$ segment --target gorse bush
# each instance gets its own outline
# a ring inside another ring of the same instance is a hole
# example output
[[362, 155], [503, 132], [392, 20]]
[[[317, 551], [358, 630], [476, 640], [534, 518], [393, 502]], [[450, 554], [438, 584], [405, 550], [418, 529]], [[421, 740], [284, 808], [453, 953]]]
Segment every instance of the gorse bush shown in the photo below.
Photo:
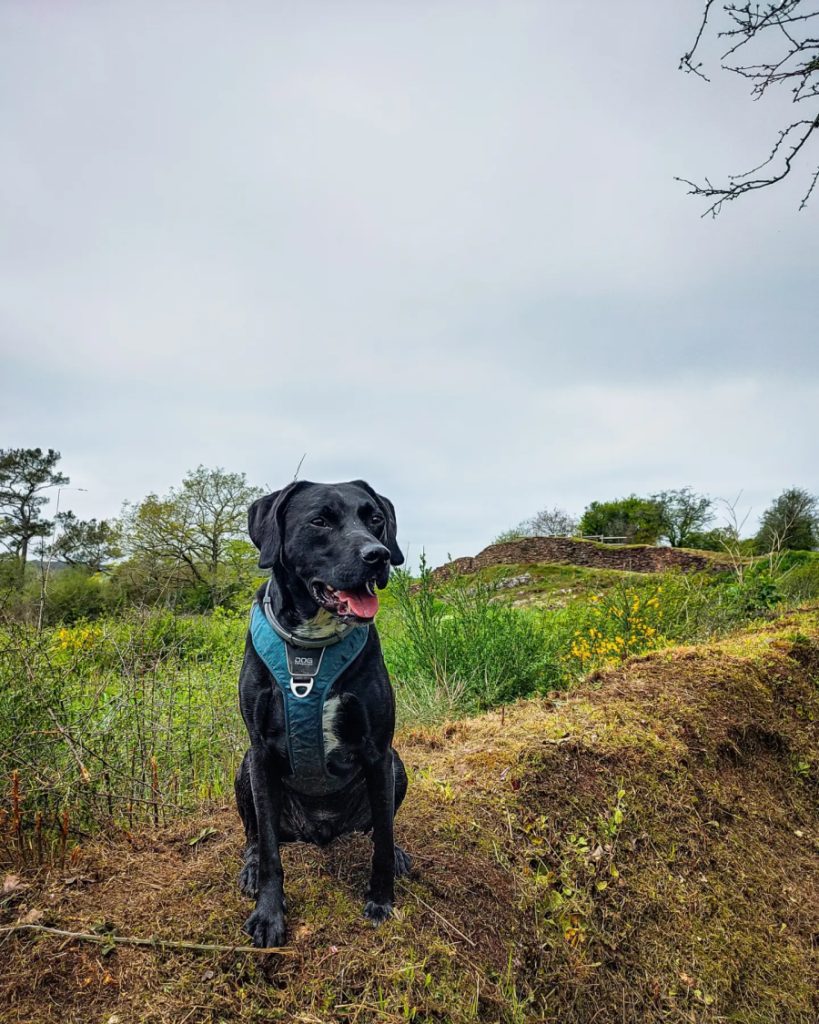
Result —
[[382, 628], [385, 656], [398, 695], [399, 707], [408, 707], [417, 716], [427, 718], [439, 702], [452, 713], [466, 714], [561, 685], [560, 665], [539, 615], [519, 611], [497, 600], [497, 589], [487, 584], [466, 583], [449, 590], [444, 601], [434, 593], [430, 571], [422, 561], [420, 579], [417, 583], [405, 572], [396, 572], [391, 581], [392, 615]]
[[615, 663], [635, 654], [642, 654], [667, 642], [662, 632], [662, 585], [646, 594], [645, 589], [620, 585], [600, 595], [591, 595], [591, 621], [584, 628], [575, 630], [565, 661], [580, 673], [594, 667]]

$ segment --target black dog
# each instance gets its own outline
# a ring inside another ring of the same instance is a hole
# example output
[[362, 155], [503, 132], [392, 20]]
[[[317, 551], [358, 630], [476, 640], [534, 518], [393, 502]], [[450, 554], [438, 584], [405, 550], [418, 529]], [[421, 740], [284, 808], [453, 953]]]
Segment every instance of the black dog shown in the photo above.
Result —
[[[260, 567], [272, 569], [270, 582], [258, 592], [240, 676], [240, 707], [251, 741], [236, 778], [236, 797], [247, 840], [239, 883], [243, 892], [256, 899], [256, 907], [244, 927], [257, 947], [280, 946], [285, 940], [285, 904], [279, 844], [297, 840], [323, 845], [352, 831], [373, 832], [372, 869], [364, 915], [377, 925], [391, 915], [395, 877], [409, 872], [410, 857], [393, 842], [393, 817], [407, 790], [407, 776], [402, 762], [393, 748], [394, 698], [373, 620], [379, 602], [374, 589], [386, 586], [390, 566], [404, 562], [396, 541], [394, 505], [362, 481], [331, 485], [299, 481], [254, 502], [248, 516], [250, 538], [260, 550]], [[322, 658], [343, 664], [336, 679], [317, 704], [316, 690], [303, 702], [312, 685], [310, 672]], [[287, 661], [274, 662], [259, 654], [266, 642], [287, 653]], [[285, 665], [274, 673], [269, 664]], [[311, 666], [303, 679], [301, 665]]]

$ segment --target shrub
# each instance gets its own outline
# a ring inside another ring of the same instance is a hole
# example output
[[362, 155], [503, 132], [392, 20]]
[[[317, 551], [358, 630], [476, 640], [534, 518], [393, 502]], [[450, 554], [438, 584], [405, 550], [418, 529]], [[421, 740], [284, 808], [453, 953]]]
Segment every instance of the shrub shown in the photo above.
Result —
[[644, 588], [621, 584], [604, 593], [591, 596], [591, 620], [581, 628], [574, 630], [570, 648], [565, 657], [566, 662], [581, 674], [593, 667], [615, 663], [635, 654], [641, 654], [663, 644], [661, 599], [663, 590], [662, 584], [646, 592]]
[[552, 642], [543, 628], [541, 616], [513, 608], [497, 599], [497, 589], [491, 585], [460, 582], [449, 589], [442, 600], [433, 591], [431, 573], [422, 561], [420, 581], [416, 584], [406, 572], [395, 572], [389, 586], [394, 600], [392, 615], [380, 622], [386, 660], [396, 687], [399, 706], [424, 708], [435, 717], [444, 717], [446, 713], [470, 713], [562, 684], [561, 667]]
[[[784, 600], [790, 603], [799, 603], [819, 598], [819, 558], [814, 557], [804, 561], [798, 562], [782, 574], [776, 581]], [[796, 552], [793, 554], [808, 554], [801, 552]]]
[[626, 498], [604, 502], [593, 501], [585, 510], [579, 524], [579, 531], [582, 536], [623, 537], [627, 542], [654, 544], [663, 533], [664, 527], [664, 510], [659, 501], [632, 495]]
[[104, 613], [108, 608], [111, 597], [111, 581], [100, 573], [92, 574], [83, 568], [67, 568], [60, 570], [52, 575], [48, 583], [45, 604], [45, 622], [50, 623], [71, 623], [81, 620], [94, 618]]

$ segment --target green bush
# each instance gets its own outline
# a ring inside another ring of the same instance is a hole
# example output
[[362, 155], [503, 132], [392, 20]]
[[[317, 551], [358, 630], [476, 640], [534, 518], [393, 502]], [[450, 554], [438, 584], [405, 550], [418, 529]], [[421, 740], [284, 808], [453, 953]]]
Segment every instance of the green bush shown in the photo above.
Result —
[[[799, 561], [786, 571], [778, 578], [777, 585], [785, 601], [796, 604], [819, 598], [819, 558], [815, 557]], [[792, 552], [796, 555], [809, 554], [806, 552]]]
[[[110, 580], [101, 574], [92, 574], [82, 568], [65, 568], [51, 574], [47, 588], [44, 610], [46, 623], [71, 623], [100, 616], [108, 609], [113, 596]], [[31, 603], [38, 603], [39, 596]]]
[[593, 501], [585, 510], [579, 524], [579, 533], [583, 536], [620, 537], [631, 543], [654, 544], [663, 533], [664, 527], [664, 509], [659, 501], [649, 498], [641, 498], [635, 495], [629, 497], [605, 502]]
[[422, 563], [420, 579], [417, 583], [405, 572], [395, 572], [389, 586], [392, 597], [391, 615], [379, 621], [386, 660], [396, 689], [399, 708], [406, 707], [427, 717], [441, 717], [437, 712], [467, 714], [562, 685], [563, 675], [553, 640], [543, 628], [543, 616], [513, 608], [498, 599], [497, 588], [467, 580], [448, 589], [443, 600], [434, 593], [430, 572]]

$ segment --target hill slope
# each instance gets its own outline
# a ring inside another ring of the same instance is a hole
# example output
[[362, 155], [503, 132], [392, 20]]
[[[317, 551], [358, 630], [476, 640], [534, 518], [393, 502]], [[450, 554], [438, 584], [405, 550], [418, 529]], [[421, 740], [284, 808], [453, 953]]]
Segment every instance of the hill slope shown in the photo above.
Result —
[[608, 544], [574, 538], [544, 537], [527, 537], [490, 545], [474, 556], [461, 557], [434, 569], [431, 574], [438, 581], [444, 581], [456, 576], [468, 575], [491, 566], [510, 564], [531, 564], [572, 565], [598, 569], [648, 573], [672, 570], [720, 572], [730, 569], [730, 561], [721, 553], [640, 544], [626, 545]]
[[[0, 1020], [25, 1022], [287, 1020], [313, 1024], [326, 1021], [515, 1021], [606, 1022], [661, 1021], [814, 1022], [819, 1013], [813, 981], [819, 973], [819, 835], [815, 804], [819, 785], [819, 615], [813, 610], [708, 647], [672, 649], [634, 660], [559, 700], [525, 702], [488, 715], [427, 731], [406, 732], [396, 741], [411, 771], [411, 790], [398, 818], [398, 837], [416, 857], [415, 877], [399, 886], [397, 917], [376, 931], [360, 917], [369, 842], [359, 836], [322, 851], [296, 846], [285, 851], [291, 943], [289, 955], [203, 954], [123, 946], [103, 957], [99, 946], [24, 932], [1, 936]], [[120, 934], [236, 944], [249, 906], [234, 887], [242, 834], [233, 808], [225, 807], [165, 830], [85, 844], [72, 866], [23, 881], [2, 903], [2, 925], [41, 911], [43, 923], [84, 932], [105, 921]], [[217, 831], [194, 846], [187, 845], [206, 825]]]

